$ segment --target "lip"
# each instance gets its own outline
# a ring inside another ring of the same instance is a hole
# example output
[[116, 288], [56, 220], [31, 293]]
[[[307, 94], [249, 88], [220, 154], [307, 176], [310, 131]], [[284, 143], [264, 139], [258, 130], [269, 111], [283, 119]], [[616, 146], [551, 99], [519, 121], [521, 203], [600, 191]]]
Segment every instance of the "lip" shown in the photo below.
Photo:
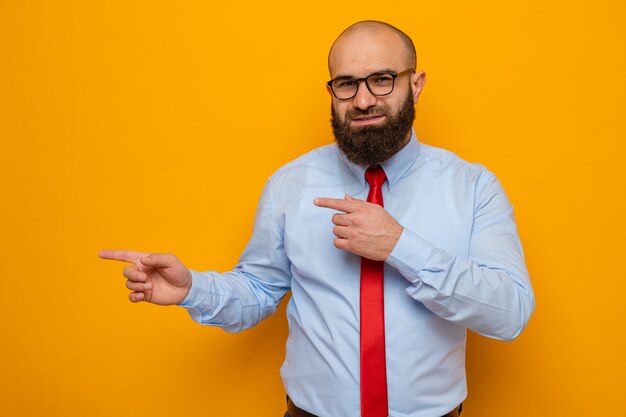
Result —
[[361, 126], [380, 123], [384, 120], [385, 116], [383, 115], [367, 115], [369, 116], [364, 116], [351, 119], [351, 121], [353, 124]]

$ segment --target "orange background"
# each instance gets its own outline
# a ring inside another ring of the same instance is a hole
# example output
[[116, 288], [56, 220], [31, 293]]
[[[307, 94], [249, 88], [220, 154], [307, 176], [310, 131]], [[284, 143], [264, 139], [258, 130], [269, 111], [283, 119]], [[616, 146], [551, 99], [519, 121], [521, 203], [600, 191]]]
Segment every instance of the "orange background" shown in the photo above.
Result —
[[482, 163], [497, 174], [513, 202], [537, 300], [537, 308], [524, 334], [510, 345], [470, 334], [468, 352], [469, 395], [463, 417], [582, 416], [624, 416], [626, 325], [624, 315], [625, 273], [626, 1], [409, 1], [345, 3], [323, 0], [313, 2], [93, 1], [0, 1], [0, 160], [2, 280], [1, 292], [0, 416], [283, 416], [284, 396], [279, 376], [287, 330], [283, 310], [254, 329], [235, 335], [195, 324], [181, 308], [128, 303], [121, 265], [97, 259], [98, 249], [113, 248], [174, 252], [191, 268], [225, 270], [233, 267], [249, 236], [255, 207], [264, 181], [277, 167], [310, 149], [331, 142], [326, 62], [328, 47], [341, 30], [357, 20], [373, 18], [397, 25], [413, 37], [427, 82], [417, 109], [416, 132], [423, 142], [450, 149], [465, 159]]

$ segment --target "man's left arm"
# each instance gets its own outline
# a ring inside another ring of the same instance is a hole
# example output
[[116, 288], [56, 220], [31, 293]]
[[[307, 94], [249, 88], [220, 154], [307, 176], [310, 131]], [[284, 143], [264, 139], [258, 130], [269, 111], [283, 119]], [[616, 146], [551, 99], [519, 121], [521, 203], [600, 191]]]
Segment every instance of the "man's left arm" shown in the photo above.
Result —
[[413, 298], [423, 303], [427, 308], [440, 317], [459, 324], [485, 336], [503, 340], [511, 340], [517, 337], [525, 327], [535, 306], [535, 302], [513, 213], [513, 209], [501, 185], [493, 174], [483, 173], [482, 182], [477, 185], [474, 209], [474, 217], [467, 258], [454, 256], [435, 246], [414, 232], [405, 228], [386, 261], [398, 270], [412, 285], [407, 288], [407, 293]]
[[382, 207], [346, 196], [344, 200], [320, 198], [315, 201], [316, 205], [342, 211], [333, 216], [336, 247], [375, 260], [384, 260], [399, 271], [411, 284], [406, 292], [438, 316], [468, 328], [482, 335], [503, 340], [511, 340], [518, 336], [525, 326], [534, 308], [535, 301], [513, 215], [513, 210], [503, 189], [493, 174], [484, 172], [479, 179], [476, 189], [473, 224], [467, 258], [454, 256], [435, 246], [414, 232], [401, 226]]

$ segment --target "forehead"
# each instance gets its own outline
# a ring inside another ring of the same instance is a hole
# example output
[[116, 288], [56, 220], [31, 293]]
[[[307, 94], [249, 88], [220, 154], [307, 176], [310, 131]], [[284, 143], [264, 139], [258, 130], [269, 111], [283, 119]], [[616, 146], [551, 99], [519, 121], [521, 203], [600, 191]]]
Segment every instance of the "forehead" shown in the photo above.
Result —
[[399, 71], [405, 70], [406, 53], [405, 48], [400, 39], [396, 34], [388, 30], [382, 30], [372, 31], [364, 30], [342, 35], [334, 44], [329, 57], [329, 69], [331, 78], [346, 76], [362, 77], [374, 72], [386, 70]]

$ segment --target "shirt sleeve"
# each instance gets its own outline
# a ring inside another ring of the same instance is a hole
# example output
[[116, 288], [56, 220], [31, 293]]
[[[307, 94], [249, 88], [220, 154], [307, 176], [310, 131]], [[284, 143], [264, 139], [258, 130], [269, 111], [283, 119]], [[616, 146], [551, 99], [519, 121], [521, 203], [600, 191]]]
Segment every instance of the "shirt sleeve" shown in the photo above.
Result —
[[193, 320], [201, 324], [219, 326], [228, 332], [235, 333], [256, 325], [263, 319], [276, 312], [276, 308], [290, 287], [291, 282], [290, 263], [285, 253], [283, 234], [280, 224], [281, 218], [276, 216], [272, 199], [270, 180], [264, 187], [255, 217], [253, 233], [236, 267], [231, 271], [222, 274], [212, 271], [202, 272], [192, 271], [192, 287], [187, 297], [180, 305], [188, 311]]
[[468, 257], [464, 258], [454, 256], [435, 246], [414, 232], [405, 228], [399, 240], [387, 260], [389, 264], [398, 270], [411, 284], [406, 291], [413, 298], [421, 303], [439, 317], [457, 323], [482, 335], [502, 340], [511, 340], [517, 337], [526, 325], [535, 306], [535, 302], [511, 206], [501, 185], [493, 174], [483, 172], [478, 178], [475, 190], [473, 218]]

